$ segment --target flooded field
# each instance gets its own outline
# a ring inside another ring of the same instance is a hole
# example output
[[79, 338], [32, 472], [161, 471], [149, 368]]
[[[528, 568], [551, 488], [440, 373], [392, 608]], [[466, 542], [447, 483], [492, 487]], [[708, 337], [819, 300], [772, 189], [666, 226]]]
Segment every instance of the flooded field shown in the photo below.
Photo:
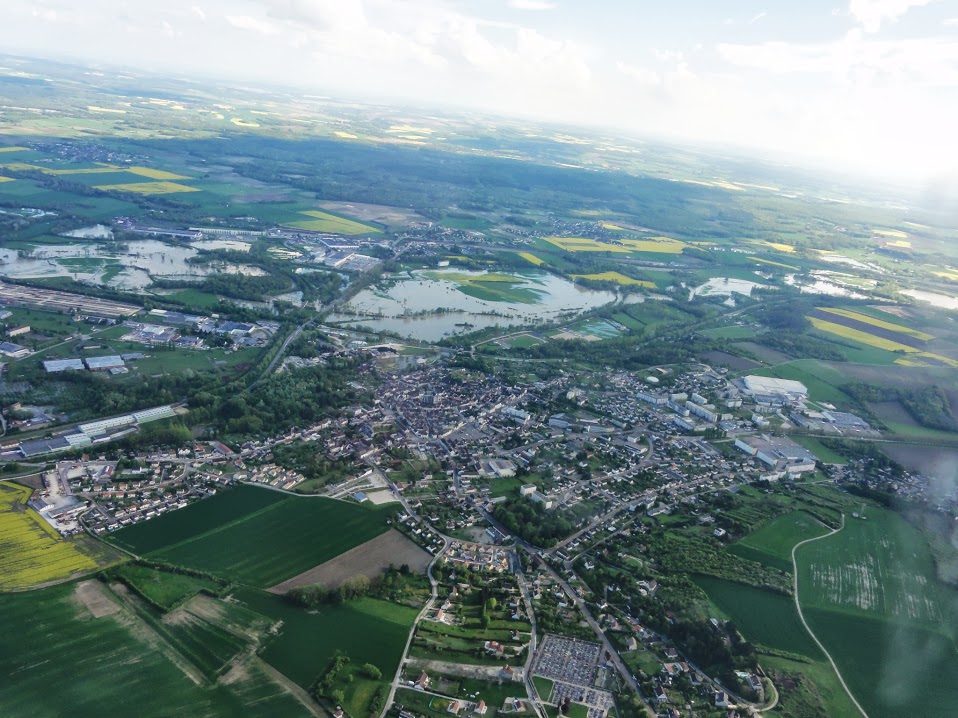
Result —
[[383, 286], [365, 290], [352, 299], [342, 314], [332, 316], [329, 320], [396, 332], [403, 336], [430, 341], [487, 327], [548, 322], [570, 318], [582, 312], [618, 300], [618, 295], [612, 292], [585, 289], [559, 277], [542, 272], [527, 272], [508, 275], [457, 270], [448, 272], [417, 271], [392, 280]]
[[55, 277], [71, 277], [78, 281], [124, 289], [147, 288], [153, 283], [153, 279], [198, 280], [211, 273], [233, 273], [260, 276], [266, 273], [257, 267], [226, 262], [213, 262], [206, 264], [194, 264], [187, 261], [200, 253], [196, 249], [169, 245], [156, 240], [137, 240], [116, 245], [88, 243], [55, 245], [44, 245], [31, 250], [0, 249], [0, 275], [16, 279]]
[[766, 285], [753, 281], [731, 278], [721, 278], [713, 278], [701, 285], [690, 290], [690, 300], [697, 296], [729, 296], [736, 294], [750, 296], [752, 291], [757, 288], [762, 289], [770, 288]]

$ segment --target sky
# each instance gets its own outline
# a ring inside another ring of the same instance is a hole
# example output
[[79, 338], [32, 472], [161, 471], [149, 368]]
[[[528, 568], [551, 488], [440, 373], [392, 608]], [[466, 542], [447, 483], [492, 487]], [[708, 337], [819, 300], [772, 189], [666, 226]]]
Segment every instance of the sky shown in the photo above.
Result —
[[196, 79], [215, 76], [252, 84], [303, 87], [305, 92], [440, 107], [444, 105], [566, 123], [613, 128], [632, 135], [748, 147], [770, 156], [787, 156], [858, 173], [923, 182], [958, 174], [958, 0], [455, 0], [17, 0], [1, 0], [0, 19], [6, 52], [168, 72]]

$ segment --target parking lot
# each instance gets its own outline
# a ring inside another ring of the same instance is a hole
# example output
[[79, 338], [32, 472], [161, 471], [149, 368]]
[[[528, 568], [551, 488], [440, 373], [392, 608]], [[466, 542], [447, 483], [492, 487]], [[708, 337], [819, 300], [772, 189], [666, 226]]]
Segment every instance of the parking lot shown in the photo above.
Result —
[[602, 648], [601, 644], [547, 634], [544, 638], [537, 657], [533, 673], [555, 681], [588, 688], [593, 687]]

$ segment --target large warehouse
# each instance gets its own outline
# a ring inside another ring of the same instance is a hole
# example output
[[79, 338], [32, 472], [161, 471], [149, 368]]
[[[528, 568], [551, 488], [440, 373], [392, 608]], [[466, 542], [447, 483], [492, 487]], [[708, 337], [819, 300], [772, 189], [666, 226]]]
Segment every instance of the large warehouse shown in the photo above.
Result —
[[782, 379], [774, 377], [754, 376], [746, 376], [742, 381], [744, 388], [754, 396], [762, 395], [767, 396], [777, 396], [793, 400], [808, 398], [808, 389], [803, 383], [793, 380]]

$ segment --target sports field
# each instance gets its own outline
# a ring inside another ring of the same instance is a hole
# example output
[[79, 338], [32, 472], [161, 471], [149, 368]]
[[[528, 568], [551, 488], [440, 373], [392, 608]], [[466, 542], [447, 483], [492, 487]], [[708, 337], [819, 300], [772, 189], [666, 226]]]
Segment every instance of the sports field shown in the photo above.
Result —
[[4, 591], [22, 589], [52, 581], [67, 578], [76, 573], [97, 569], [97, 562], [81, 549], [76, 542], [65, 540], [31, 509], [25, 507], [32, 490], [15, 484], [0, 482], [0, 590]]
[[379, 229], [373, 226], [317, 210], [311, 210], [298, 213], [313, 219], [286, 223], [285, 226], [312, 231], [323, 232], [345, 235], [358, 235], [380, 233]]
[[[390, 509], [368, 508], [355, 504], [318, 497], [297, 497], [250, 486], [240, 487], [194, 505], [213, 504], [202, 511], [208, 521], [197, 520], [200, 508], [185, 518], [176, 515], [190, 511], [191, 507], [159, 517], [145, 524], [116, 532], [110, 539], [139, 553], [145, 545], [149, 547], [148, 557], [167, 563], [195, 568], [245, 584], [264, 588], [281, 582], [329, 560], [389, 529], [385, 519]], [[224, 496], [228, 497], [224, 510], [217, 505]], [[243, 496], [230, 496], [242, 490]]]
[[845, 528], [833, 536], [802, 546], [798, 551], [801, 603], [809, 624], [832, 655], [855, 695], [872, 718], [891, 718], [907, 714], [940, 717], [953, 715], [958, 699], [958, 686], [952, 678], [958, 673], [958, 653], [954, 644], [958, 613], [958, 592], [937, 582], [934, 564], [926, 542], [920, 532], [894, 513], [868, 506], [863, 520], [847, 514]]

